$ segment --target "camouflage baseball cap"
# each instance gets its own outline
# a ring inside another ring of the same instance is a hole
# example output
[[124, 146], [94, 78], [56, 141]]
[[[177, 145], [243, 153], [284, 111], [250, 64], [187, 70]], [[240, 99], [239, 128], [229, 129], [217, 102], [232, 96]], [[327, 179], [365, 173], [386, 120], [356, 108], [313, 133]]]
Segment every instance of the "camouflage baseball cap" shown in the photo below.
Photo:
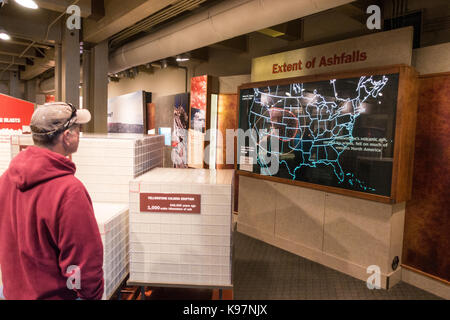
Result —
[[76, 124], [87, 124], [91, 119], [91, 115], [88, 109], [77, 109], [71, 104], [63, 102], [54, 102], [52, 103], [47, 103], [37, 107], [32, 116], [30, 126], [32, 133], [39, 135], [48, 135], [65, 130]]

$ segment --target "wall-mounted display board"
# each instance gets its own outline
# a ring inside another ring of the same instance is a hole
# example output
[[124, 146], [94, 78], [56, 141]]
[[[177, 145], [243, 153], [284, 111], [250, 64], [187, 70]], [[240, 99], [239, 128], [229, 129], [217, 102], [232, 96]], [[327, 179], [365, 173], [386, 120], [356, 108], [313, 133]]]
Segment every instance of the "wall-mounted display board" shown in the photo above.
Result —
[[239, 128], [247, 132], [246, 137], [239, 137], [236, 164], [239, 174], [307, 187], [389, 203], [406, 201], [410, 198], [417, 101], [417, 73], [409, 66], [391, 66], [331, 74], [326, 74], [246, 84], [239, 87]]
[[[150, 105], [146, 106], [151, 103], [151, 93], [143, 91], [135, 92], [115, 97], [108, 100], [108, 133], [131, 133], [146, 134], [148, 129], [155, 129], [153, 128], [148, 128], [147, 118], [149, 113], [152, 114]], [[152, 121], [149, 125], [155, 125]]]

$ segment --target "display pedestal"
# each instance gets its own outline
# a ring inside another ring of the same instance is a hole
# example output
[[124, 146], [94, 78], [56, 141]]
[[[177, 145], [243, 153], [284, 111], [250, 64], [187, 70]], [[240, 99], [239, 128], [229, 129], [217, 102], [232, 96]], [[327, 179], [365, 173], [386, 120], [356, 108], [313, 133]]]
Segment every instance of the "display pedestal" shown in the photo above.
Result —
[[154, 286], [196, 287], [211, 288], [230, 288], [232, 284], [231, 270], [232, 264], [232, 214], [233, 170], [175, 169], [157, 168], [130, 182], [130, 279], [127, 283]]
[[[401, 280], [401, 263], [405, 204], [401, 203], [393, 205], [328, 193], [321, 191], [267, 181], [241, 176], [239, 190], [239, 212], [237, 226], [237, 231], [275, 246], [367, 282], [373, 271], [367, 272], [369, 266], [379, 266], [381, 288], [388, 289]], [[396, 256], [399, 260], [397, 266], [393, 262]]]
[[104, 279], [104, 292], [102, 300], [109, 300], [123, 282], [128, 275], [129, 271], [129, 259], [128, 248], [129, 244], [128, 219], [128, 206], [123, 204], [105, 203], [94, 202], [93, 205], [94, 212], [98, 225], [103, 245], [104, 257], [103, 265]]

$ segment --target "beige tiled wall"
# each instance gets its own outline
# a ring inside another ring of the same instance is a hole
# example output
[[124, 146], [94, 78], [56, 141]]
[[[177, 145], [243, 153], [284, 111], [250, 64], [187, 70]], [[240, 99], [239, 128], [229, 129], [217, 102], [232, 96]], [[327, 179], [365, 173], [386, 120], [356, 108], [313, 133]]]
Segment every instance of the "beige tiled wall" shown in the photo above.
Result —
[[404, 219], [404, 205], [391, 205], [318, 191], [310, 189], [241, 176], [239, 192], [239, 210], [237, 226], [238, 231], [299, 255], [330, 267], [365, 281], [369, 276], [366, 268], [372, 264], [380, 267], [383, 289], [387, 286], [387, 278], [392, 277], [389, 287], [398, 282], [400, 269], [392, 270], [392, 261], [395, 256], [401, 257], [403, 225]]
[[[261, 233], [273, 236], [275, 227], [276, 192], [276, 185], [271, 182], [261, 180], [249, 179], [244, 177], [240, 177], [239, 184], [239, 212], [245, 212], [245, 214], [238, 216], [238, 224], [241, 223], [251, 226], [256, 229]], [[241, 189], [246, 191], [242, 193]]]
[[324, 193], [318, 192], [314, 190], [303, 188], [293, 188], [290, 186], [281, 184], [273, 189], [276, 196], [276, 201], [275, 236], [290, 241], [303, 244], [305, 246], [319, 250], [322, 250], [323, 243], [324, 205]]
[[333, 255], [352, 262], [362, 266], [378, 265], [381, 269], [381, 273], [388, 273], [388, 260], [390, 245], [390, 241], [392, 206], [380, 203], [333, 194], [326, 194], [324, 237], [324, 245], [323, 252]]

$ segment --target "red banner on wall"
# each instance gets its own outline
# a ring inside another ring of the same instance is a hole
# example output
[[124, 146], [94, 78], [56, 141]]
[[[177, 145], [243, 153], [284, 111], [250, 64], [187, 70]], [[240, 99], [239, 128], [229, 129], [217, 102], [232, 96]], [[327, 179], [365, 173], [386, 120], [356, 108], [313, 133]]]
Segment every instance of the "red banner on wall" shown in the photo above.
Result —
[[0, 94], [0, 129], [8, 129], [17, 130], [28, 131], [28, 128], [23, 127], [29, 127], [32, 115], [34, 111], [34, 104], [30, 102], [22, 100], [2, 94]]

